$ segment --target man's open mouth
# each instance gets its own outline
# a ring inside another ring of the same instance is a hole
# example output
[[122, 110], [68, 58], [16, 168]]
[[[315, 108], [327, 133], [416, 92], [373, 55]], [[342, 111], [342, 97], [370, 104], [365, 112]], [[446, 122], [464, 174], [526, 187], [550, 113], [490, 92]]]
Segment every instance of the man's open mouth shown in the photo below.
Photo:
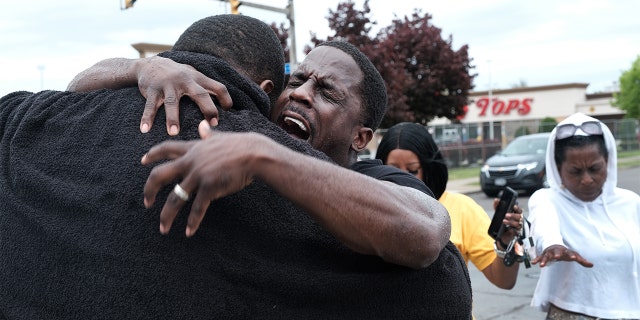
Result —
[[308, 140], [310, 133], [309, 135], [308, 129], [303, 122], [297, 119], [288, 116], [284, 116], [282, 123], [282, 127], [285, 131], [291, 135], [303, 140]]

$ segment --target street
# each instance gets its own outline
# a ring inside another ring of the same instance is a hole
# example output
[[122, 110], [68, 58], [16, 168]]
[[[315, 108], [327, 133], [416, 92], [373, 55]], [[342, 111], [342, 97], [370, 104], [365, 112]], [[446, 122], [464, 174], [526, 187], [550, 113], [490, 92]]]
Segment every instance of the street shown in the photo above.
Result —
[[[511, 290], [500, 289], [491, 284], [475, 266], [470, 263], [469, 267], [474, 299], [473, 312], [476, 320], [503, 319], [520, 319], [545, 320], [546, 314], [538, 311], [529, 306], [537, 282], [539, 267], [535, 265], [528, 269], [521, 265], [516, 286]], [[640, 166], [618, 170], [618, 187], [628, 189], [640, 194]], [[492, 199], [480, 192], [467, 194], [483, 207], [491, 218], [493, 214]], [[521, 195], [518, 200], [526, 216], [529, 197]]]

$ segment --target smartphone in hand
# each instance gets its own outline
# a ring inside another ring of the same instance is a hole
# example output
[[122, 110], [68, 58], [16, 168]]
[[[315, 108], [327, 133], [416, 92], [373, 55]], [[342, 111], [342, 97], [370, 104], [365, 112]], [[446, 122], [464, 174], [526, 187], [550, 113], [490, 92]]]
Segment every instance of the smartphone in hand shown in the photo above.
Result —
[[488, 234], [494, 239], [500, 238], [505, 229], [505, 224], [504, 226], [503, 221], [507, 212], [511, 211], [516, 202], [519, 193], [508, 186], [504, 188], [498, 204], [495, 211], [490, 225], [488, 230]]

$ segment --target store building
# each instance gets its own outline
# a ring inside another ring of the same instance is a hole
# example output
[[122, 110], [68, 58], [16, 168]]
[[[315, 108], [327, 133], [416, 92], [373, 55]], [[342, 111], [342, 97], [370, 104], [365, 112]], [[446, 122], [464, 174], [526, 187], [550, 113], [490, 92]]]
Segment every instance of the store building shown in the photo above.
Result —
[[[586, 94], [588, 83], [568, 83], [554, 85], [471, 92], [469, 96], [470, 103], [466, 115], [460, 121], [468, 129], [462, 135], [462, 139], [505, 140], [511, 140], [518, 129], [531, 133], [537, 132], [540, 121], [546, 118], [552, 118], [559, 122], [569, 115], [578, 111], [602, 120], [622, 119], [624, 115], [623, 111], [611, 105], [613, 93]], [[451, 122], [446, 119], [437, 119], [428, 124], [431, 128], [445, 127]], [[439, 130], [435, 130], [435, 136], [439, 137]]]
[[[428, 128], [443, 152], [453, 159], [459, 158], [461, 161], [453, 161], [453, 165], [482, 160], [499, 150], [517, 135], [539, 132], [542, 120], [551, 118], [558, 122], [576, 112], [581, 112], [605, 122], [615, 134], [617, 121], [623, 118], [625, 112], [611, 105], [613, 93], [586, 94], [588, 83], [568, 83], [564, 84], [470, 92], [466, 115], [460, 120], [460, 124], [453, 124], [447, 119], [435, 119], [428, 124]], [[375, 150], [385, 130], [376, 131], [376, 137], [368, 147], [370, 154], [375, 154]], [[458, 154], [447, 154], [451, 151]], [[469, 152], [476, 155], [470, 157]], [[483, 151], [473, 150], [475, 148]]]
[[[617, 138], [618, 136], [618, 122], [624, 115], [623, 111], [611, 105], [613, 92], [590, 94], [586, 93], [588, 83], [568, 83], [564, 84], [470, 92], [466, 115], [460, 120], [460, 124], [453, 124], [446, 118], [432, 120], [427, 126], [446, 158], [450, 159], [452, 167], [482, 161], [499, 150], [518, 135], [539, 132], [542, 119], [551, 118], [558, 122], [575, 112], [581, 112], [599, 119], [607, 124]], [[171, 49], [170, 45], [147, 43], [136, 43], [131, 46], [138, 52], [140, 58], [149, 57]], [[378, 144], [386, 130], [381, 129], [376, 131], [374, 138], [361, 155], [365, 157], [373, 157]], [[634, 143], [638, 143], [638, 122], [633, 120], [633, 135]]]

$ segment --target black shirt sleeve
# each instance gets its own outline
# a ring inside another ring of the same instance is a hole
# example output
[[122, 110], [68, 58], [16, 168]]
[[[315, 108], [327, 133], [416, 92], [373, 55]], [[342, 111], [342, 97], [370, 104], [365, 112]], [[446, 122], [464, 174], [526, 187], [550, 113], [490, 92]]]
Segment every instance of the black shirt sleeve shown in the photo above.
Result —
[[356, 162], [350, 168], [355, 171], [379, 180], [388, 181], [400, 185], [416, 189], [430, 196], [435, 198], [433, 192], [420, 180], [413, 175], [391, 166], [385, 165], [378, 159], [367, 159]]

